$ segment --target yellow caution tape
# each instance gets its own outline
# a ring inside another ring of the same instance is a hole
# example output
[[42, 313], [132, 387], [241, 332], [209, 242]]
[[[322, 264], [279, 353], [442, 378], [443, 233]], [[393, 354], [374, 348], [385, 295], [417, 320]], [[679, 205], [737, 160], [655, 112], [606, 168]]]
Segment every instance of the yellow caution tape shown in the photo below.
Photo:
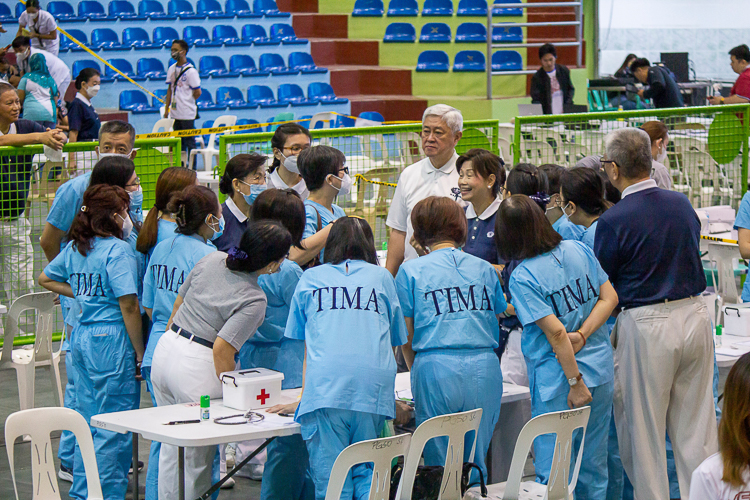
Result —
[[709, 236], [704, 235], [700, 235], [701, 239], [718, 242], [733, 244], [738, 244], [738, 241], [736, 240], [727, 239]]
[[142, 134], [136, 136], [136, 139], [170, 138], [173, 137], [188, 137], [202, 135], [208, 135], [216, 133], [221, 133], [229, 131], [234, 131], [261, 128], [271, 125], [277, 125], [307, 121], [307, 120], [297, 120], [251, 124], [228, 126], [208, 128], [162, 132]]
[[397, 184], [384, 182], [376, 181], [368, 179], [363, 175], [361, 174], [357, 174], [353, 177], [359, 181], [363, 181], [365, 182], [374, 184], [387, 186], [392, 187], [397, 187]]

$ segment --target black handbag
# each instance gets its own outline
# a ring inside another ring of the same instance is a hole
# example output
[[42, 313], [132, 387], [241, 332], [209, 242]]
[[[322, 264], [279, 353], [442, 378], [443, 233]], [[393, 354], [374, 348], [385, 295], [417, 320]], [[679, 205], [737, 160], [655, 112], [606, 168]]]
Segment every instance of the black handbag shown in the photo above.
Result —
[[[416, 473], [412, 493], [411, 500], [437, 500], [439, 497], [443, 474], [444, 467], [440, 466], [419, 466]], [[479, 484], [482, 497], [487, 497], [487, 490], [482, 471], [476, 464], [468, 462], [463, 464], [461, 480], [461, 494], [464, 495], [468, 489], [477, 484], [470, 484], [469, 480], [472, 469], [476, 469], [479, 473]], [[400, 460], [392, 469], [390, 494], [389, 496], [390, 500], [396, 500], [396, 496], [403, 469], [403, 462]]]

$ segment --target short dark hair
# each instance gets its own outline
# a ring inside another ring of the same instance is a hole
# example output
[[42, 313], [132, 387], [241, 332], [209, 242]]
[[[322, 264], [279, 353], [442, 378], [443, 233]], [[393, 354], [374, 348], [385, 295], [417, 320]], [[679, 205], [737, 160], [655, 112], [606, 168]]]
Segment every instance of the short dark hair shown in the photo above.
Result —
[[345, 217], [337, 220], [331, 229], [326, 241], [324, 257], [324, 263], [338, 264], [346, 260], [362, 260], [374, 265], [378, 264], [372, 229], [366, 220], [356, 217]]
[[172, 213], [177, 225], [176, 233], [188, 235], [196, 234], [203, 224], [208, 215], [217, 215], [220, 208], [217, 196], [211, 189], [200, 185], [191, 185], [180, 191], [173, 192], [166, 208], [168, 212]]
[[469, 150], [458, 158], [456, 162], [456, 168], [459, 174], [465, 162], [470, 161], [473, 169], [476, 174], [483, 179], [488, 179], [490, 175], [495, 175], [495, 182], [492, 188], [492, 193], [495, 197], [499, 195], [501, 186], [505, 185], [506, 175], [503, 160], [497, 155], [484, 149], [474, 148]]
[[534, 257], [550, 251], [558, 246], [563, 239], [552, 227], [539, 205], [527, 196], [514, 194], [502, 202], [495, 221], [495, 241], [499, 256], [504, 260], [521, 260]]
[[290, 232], [292, 239], [292, 245], [301, 248], [301, 242], [306, 222], [305, 206], [298, 193], [292, 189], [267, 189], [258, 196], [251, 206], [250, 218], [255, 221], [264, 220], [274, 220], [280, 222]]
[[82, 83], [86, 82], [95, 76], [100, 76], [100, 72], [94, 68], [87, 67], [81, 70], [77, 76], [75, 80], [75, 88], [79, 90], [81, 89]]
[[608, 208], [608, 204], [605, 200], [605, 190], [603, 181], [598, 172], [586, 167], [577, 167], [572, 169], [565, 171], [561, 182], [561, 191], [562, 197], [565, 202], [572, 202], [587, 214], [592, 215], [600, 215]]
[[18, 36], [12, 41], [11, 45], [14, 50], [31, 45], [30, 40], [30, 38], [26, 36]]
[[[275, 131], [271, 141], [271, 147], [282, 151], [288, 137], [294, 135], [304, 134], [312, 141], [312, 137], [308, 129], [297, 123], [286, 123], [279, 126]], [[271, 173], [282, 163], [274, 156], [272, 164], [269, 169]]]
[[189, 50], [189, 45], [185, 40], [179, 39], [177, 39], [172, 42], [172, 44], [176, 44], [180, 46], [180, 48], [186, 51], [186, 55]]
[[16, 92], [16, 88], [11, 85], [11, 84], [4, 82], [0, 82], [0, 96], [5, 93], [9, 91], [13, 91], [14, 93]]
[[260, 221], [249, 221], [246, 229], [241, 238], [238, 248], [241, 252], [231, 252], [226, 261], [227, 268], [234, 271], [250, 273], [260, 270], [272, 262], [279, 261], [287, 255], [291, 246], [292, 240], [290, 233], [283, 225], [275, 221], [264, 220]]
[[109, 120], [102, 125], [99, 132], [99, 139], [100, 143], [103, 135], [108, 134], [113, 135], [128, 134], [131, 138], [131, 149], [133, 146], [135, 141], [136, 131], [132, 124], [121, 120]]
[[[547, 194], [552, 195], [560, 192], [561, 179], [567, 169], [557, 164], [544, 164], [539, 167], [539, 170], [547, 177], [548, 183], [548, 189]], [[515, 193], [511, 189], [511, 193]], [[527, 194], [525, 193], [517, 193], [520, 194]]]
[[549, 43], [546, 43], [540, 47], [539, 48], [538, 55], [539, 53], [539, 59], [543, 58], [543, 57], [548, 54], [552, 54], [556, 59], [557, 55], [556, 49], [553, 44]]
[[468, 226], [465, 211], [454, 201], [448, 197], [430, 196], [417, 203], [411, 214], [411, 220], [414, 231], [414, 237], [421, 247], [426, 247], [438, 241], [453, 241], [460, 247], [466, 242]]
[[319, 145], [307, 149], [301, 152], [298, 157], [298, 167], [301, 175], [304, 180], [309, 191], [315, 191], [323, 186], [328, 175], [332, 175], [337, 176], [340, 169], [345, 164], [345, 157], [342, 152], [332, 147], [323, 145]]
[[90, 179], [89, 186], [101, 184], [116, 186], [124, 188], [130, 180], [135, 170], [134, 164], [131, 159], [119, 156], [108, 156], [99, 160], [95, 165], [92, 171]]
[[30, 7], [34, 7], [40, 9], [41, 9], [40, 5], [39, 0], [26, 0], [25, 4], [25, 8], [27, 9]]
[[643, 67], [650, 67], [651, 65], [648, 59], [644, 58], [636, 58], [631, 64], [630, 66], [631, 72], [635, 73], [635, 71]]
[[234, 190], [232, 182], [235, 178], [241, 180], [263, 168], [267, 161], [267, 157], [257, 153], [245, 153], [239, 154], [231, 158], [226, 164], [224, 172], [219, 182], [219, 189], [221, 193], [230, 196], [234, 194]]
[[[524, 163], [519, 163], [509, 173], [507, 178], [506, 185], [507, 190], [512, 194], [521, 194], [538, 198], [538, 195], [545, 196], [549, 193], [549, 182], [545, 173], [532, 164]], [[546, 208], [546, 202], [537, 201], [543, 210]]]
[[729, 51], [729, 55], [734, 57], [739, 60], [743, 60], [750, 63], [750, 49], [747, 44], [743, 44], [733, 48]]

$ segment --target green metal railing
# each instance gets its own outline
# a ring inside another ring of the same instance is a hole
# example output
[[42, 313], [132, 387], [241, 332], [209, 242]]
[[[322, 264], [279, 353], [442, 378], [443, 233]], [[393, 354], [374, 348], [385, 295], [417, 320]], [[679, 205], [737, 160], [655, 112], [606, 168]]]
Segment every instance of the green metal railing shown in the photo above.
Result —
[[663, 122], [669, 130], [669, 142], [665, 164], [671, 174], [672, 190], [685, 193], [696, 208], [727, 203], [737, 209], [740, 201], [747, 190], [748, 172], [748, 138], [750, 122], [750, 104], [731, 105], [659, 109], [518, 117], [512, 130], [501, 129], [501, 141], [510, 146], [514, 163], [526, 162], [538, 165], [549, 163], [572, 167], [584, 157], [604, 154], [603, 140], [607, 133], [623, 127], [637, 127], [648, 121], [655, 120]]

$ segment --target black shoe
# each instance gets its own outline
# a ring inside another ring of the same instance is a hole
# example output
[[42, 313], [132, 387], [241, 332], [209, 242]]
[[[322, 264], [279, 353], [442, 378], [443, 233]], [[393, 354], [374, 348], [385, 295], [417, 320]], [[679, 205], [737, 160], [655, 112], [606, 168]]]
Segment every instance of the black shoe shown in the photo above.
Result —
[[[142, 471], [144, 467], [144, 463], [142, 461], [138, 461], [138, 471], [140, 472]], [[133, 470], [132, 463], [128, 473], [131, 474], [133, 473]]]

